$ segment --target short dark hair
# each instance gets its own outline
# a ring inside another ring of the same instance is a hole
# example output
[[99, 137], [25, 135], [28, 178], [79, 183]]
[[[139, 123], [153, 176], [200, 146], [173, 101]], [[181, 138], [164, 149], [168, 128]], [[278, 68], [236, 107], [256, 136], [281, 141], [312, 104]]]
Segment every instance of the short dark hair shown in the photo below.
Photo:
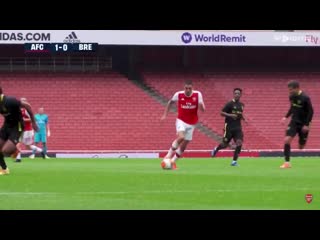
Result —
[[288, 87], [290, 88], [294, 88], [295, 89], [300, 87], [300, 85], [298, 81], [296, 80], [292, 80], [288, 82]]
[[185, 83], [185, 85], [193, 85], [193, 84], [192, 80], [186, 80]]
[[242, 89], [240, 88], [234, 88], [233, 92], [237, 91], [237, 90], [241, 92], [239, 93], [242, 93]]

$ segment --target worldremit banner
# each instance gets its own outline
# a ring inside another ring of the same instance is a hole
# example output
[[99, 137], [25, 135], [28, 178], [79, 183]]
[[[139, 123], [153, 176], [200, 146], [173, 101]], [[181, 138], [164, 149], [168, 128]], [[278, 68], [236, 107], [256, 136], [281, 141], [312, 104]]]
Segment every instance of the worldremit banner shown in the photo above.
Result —
[[256, 32], [252, 31], [198, 31], [194, 30], [190, 31], [169, 31], [111, 30], [0, 30], [0, 44], [12, 44], [37, 43], [79, 43], [84, 42], [97, 43], [103, 45], [153, 45], [184, 46], [308, 46], [313, 47], [320, 46], [320, 32], [315, 31], [305, 32], [261, 32], [261, 30]]

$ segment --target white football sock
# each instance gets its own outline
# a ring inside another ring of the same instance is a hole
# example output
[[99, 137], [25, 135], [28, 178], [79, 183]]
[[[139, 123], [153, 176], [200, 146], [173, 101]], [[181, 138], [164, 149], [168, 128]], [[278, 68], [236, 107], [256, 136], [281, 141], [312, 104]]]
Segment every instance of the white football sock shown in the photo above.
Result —
[[182, 152], [180, 148], [178, 148], [175, 152], [177, 153], [175, 154], [174, 155], [172, 159], [172, 162], [174, 162], [179, 158], [180, 158], [183, 152]]
[[34, 145], [30, 145], [31, 150], [35, 150], [37, 152], [41, 152], [44, 151], [40, 148]]

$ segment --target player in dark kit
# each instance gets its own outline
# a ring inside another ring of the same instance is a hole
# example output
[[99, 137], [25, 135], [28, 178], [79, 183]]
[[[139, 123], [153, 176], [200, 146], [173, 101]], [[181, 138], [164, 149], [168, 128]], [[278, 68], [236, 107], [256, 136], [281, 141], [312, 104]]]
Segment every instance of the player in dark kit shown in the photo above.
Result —
[[211, 156], [214, 157], [220, 149], [225, 149], [233, 138], [236, 144], [236, 147], [234, 151], [233, 162], [232, 160], [231, 166], [238, 166], [237, 159], [238, 161], [238, 156], [241, 151], [243, 140], [243, 135], [241, 123], [242, 120], [246, 121], [243, 115], [244, 105], [240, 100], [242, 93], [242, 88], [235, 88], [233, 91], [234, 99], [229, 102], [225, 105], [221, 112], [221, 116], [225, 117], [224, 135], [222, 142], [216, 147], [212, 150]]
[[290, 102], [291, 106], [288, 112], [284, 118], [281, 119], [282, 123], [285, 123], [286, 119], [291, 116], [291, 120], [286, 131], [286, 136], [284, 140], [284, 152], [285, 162], [279, 168], [291, 168], [290, 160], [291, 146], [291, 142], [298, 132], [299, 138], [299, 148], [303, 149], [306, 143], [308, 137], [310, 125], [312, 120], [313, 114], [314, 113], [312, 105], [310, 98], [307, 94], [300, 90], [300, 85], [298, 81], [293, 80], [288, 83], [289, 97]]
[[14, 97], [6, 96], [2, 93], [2, 90], [0, 86], [0, 114], [4, 116], [4, 122], [0, 130], [0, 164], [1, 168], [0, 171], [0, 175], [5, 175], [9, 174], [9, 169], [8, 169], [3, 156], [10, 156], [15, 157], [14, 155], [18, 153], [16, 146], [19, 142], [21, 136], [24, 129], [24, 124], [22, 114], [20, 108], [25, 108], [28, 112], [30, 116], [34, 130], [36, 131], [38, 130], [31, 107], [27, 102], [18, 100]]

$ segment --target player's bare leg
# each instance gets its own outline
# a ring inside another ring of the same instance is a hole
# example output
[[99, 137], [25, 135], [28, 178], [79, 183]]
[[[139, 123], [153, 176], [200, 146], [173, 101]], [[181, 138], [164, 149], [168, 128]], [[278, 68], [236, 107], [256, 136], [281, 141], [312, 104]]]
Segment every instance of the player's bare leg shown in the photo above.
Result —
[[21, 162], [21, 143], [18, 143], [16, 146], [16, 147], [18, 151], [18, 153], [15, 158], [15, 162]]
[[171, 159], [173, 154], [174, 154], [177, 149], [179, 146], [183, 141], [185, 137], [185, 133], [183, 132], [178, 132], [177, 135], [178, 135], [177, 139], [174, 140], [171, 147], [168, 152], [166, 156], [165, 157], [165, 158], [169, 158]]
[[9, 174], [9, 170], [4, 160], [4, 156], [10, 156], [17, 151], [16, 145], [10, 140], [8, 140], [5, 142], [2, 140], [0, 140], [0, 146], [2, 145], [0, 157], [0, 163], [2, 170], [0, 171], [0, 175], [5, 175]]
[[[4, 175], [9, 173], [9, 169], [8, 169], [4, 159], [4, 155], [3, 154], [1, 150], [0, 154], [0, 164], [1, 168], [0, 171], [0, 175]], [[2, 151], [3, 145], [4, 147], [5, 141], [3, 139], [0, 139], [0, 148]]]
[[17, 148], [15, 144], [10, 140], [7, 140], [4, 144], [2, 148], [2, 152], [4, 155], [5, 156], [11, 156], [15, 153], [16, 153], [18, 149]]

